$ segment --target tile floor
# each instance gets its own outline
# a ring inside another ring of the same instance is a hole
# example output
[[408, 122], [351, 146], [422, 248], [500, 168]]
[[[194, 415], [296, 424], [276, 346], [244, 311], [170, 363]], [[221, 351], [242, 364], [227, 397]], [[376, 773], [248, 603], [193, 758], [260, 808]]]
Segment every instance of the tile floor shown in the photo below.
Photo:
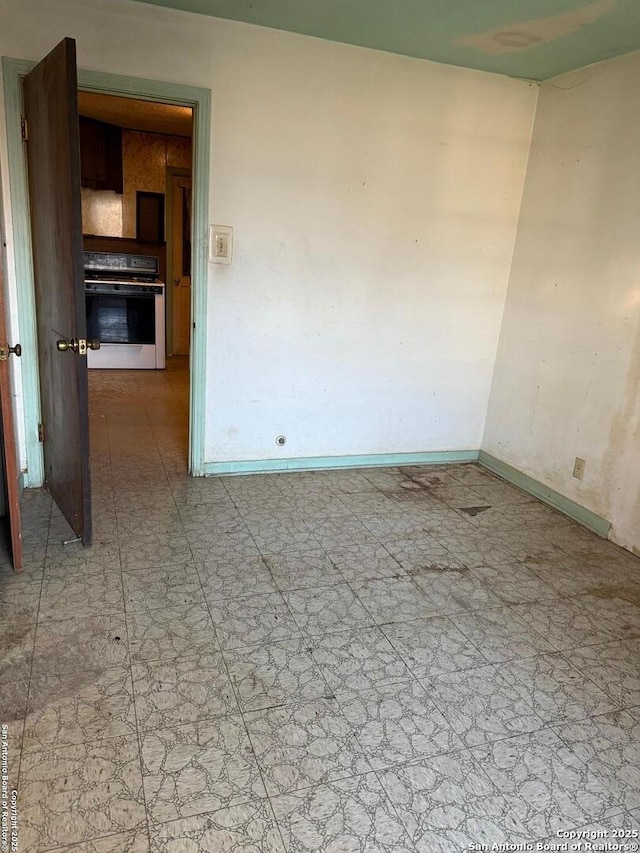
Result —
[[186, 476], [187, 374], [178, 361], [164, 373], [92, 372], [91, 397], [95, 543], [90, 550], [60, 543], [70, 532], [44, 492], [25, 494], [27, 568], [21, 577], [0, 568], [2, 720], [7, 722], [11, 784], [19, 789], [20, 851], [71, 850], [77, 853], [307, 853], [466, 851], [471, 843], [551, 841], [560, 829], [640, 829], [640, 560], [600, 539], [474, 465], [358, 470], [194, 480]]

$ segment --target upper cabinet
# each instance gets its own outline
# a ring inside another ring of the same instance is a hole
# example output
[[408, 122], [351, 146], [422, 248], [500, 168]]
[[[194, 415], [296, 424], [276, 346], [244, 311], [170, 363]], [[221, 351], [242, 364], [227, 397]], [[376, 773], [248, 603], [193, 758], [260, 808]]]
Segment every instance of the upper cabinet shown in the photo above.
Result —
[[80, 116], [81, 182], [82, 186], [99, 190], [112, 190], [118, 193], [123, 194], [122, 133], [121, 128], [82, 116]]

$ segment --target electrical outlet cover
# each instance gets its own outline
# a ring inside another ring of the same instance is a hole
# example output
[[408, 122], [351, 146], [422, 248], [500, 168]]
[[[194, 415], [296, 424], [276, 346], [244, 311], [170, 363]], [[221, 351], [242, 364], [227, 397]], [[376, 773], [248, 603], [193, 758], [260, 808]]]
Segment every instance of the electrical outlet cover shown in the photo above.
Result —
[[233, 228], [229, 226], [215, 225], [210, 225], [209, 230], [209, 247], [208, 258], [210, 263], [223, 264], [230, 264], [232, 260], [233, 250]]
[[576, 457], [575, 460], [573, 472], [573, 477], [582, 480], [584, 476], [586, 464], [585, 460], [579, 457]]

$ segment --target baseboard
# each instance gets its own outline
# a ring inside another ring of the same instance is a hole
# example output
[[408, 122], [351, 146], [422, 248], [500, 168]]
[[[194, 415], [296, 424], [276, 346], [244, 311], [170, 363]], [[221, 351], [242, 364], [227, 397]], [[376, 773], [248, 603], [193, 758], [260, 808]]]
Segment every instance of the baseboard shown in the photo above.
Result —
[[204, 463], [205, 476], [237, 474], [270, 473], [293, 471], [306, 471], [357, 468], [461, 463], [478, 461], [478, 450], [463, 450], [461, 451], [442, 451], [411, 453], [333, 456], [233, 461]]
[[560, 512], [602, 537], [607, 539], [611, 526], [610, 522], [517, 469], [512, 466], [481, 450], [478, 456], [478, 461], [481, 465], [495, 474], [556, 509]]

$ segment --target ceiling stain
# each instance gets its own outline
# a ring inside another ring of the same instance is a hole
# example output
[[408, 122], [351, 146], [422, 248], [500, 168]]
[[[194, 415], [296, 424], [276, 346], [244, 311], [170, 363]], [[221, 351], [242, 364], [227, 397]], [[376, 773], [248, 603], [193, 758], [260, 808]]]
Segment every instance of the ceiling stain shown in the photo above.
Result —
[[585, 26], [594, 23], [614, 10], [619, 0], [596, 0], [579, 8], [557, 15], [516, 23], [505, 28], [497, 28], [478, 34], [470, 34], [454, 40], [452, 44], [459, 47], [473, 48], [487, 54], [500, 54], [521, 51], [549, 43], [559, 38], [576, 32]]

